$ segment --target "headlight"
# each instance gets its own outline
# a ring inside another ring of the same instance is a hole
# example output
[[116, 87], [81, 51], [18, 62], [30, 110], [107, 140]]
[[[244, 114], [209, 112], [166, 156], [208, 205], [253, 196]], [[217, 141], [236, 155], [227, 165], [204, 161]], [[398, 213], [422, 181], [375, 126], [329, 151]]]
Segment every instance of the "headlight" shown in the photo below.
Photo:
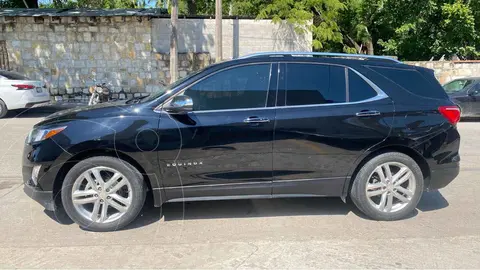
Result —
[[66, 127], [67, 126], [62, 126], [64, 127], [57, 127], [53, 128], [45, 129], [40, 128], [34, 129], [30, 132], [27, 138], [27, 143], [32, 143], [41, 141], [49, 138], [63, 131]]

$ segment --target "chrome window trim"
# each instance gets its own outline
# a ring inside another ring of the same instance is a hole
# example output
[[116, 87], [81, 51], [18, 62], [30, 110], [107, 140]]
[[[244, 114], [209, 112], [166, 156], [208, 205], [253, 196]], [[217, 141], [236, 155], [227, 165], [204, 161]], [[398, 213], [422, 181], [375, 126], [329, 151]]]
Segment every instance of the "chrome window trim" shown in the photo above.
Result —
[[270, 91], [271, 81], [272, 73], [273, 63], [270, 63], [270, 70], [268, 80], [269, 78], [267, 89], [267, 91], [265, 103], [265, 107], [267, 107], [268, 103], [269, 95]]
[[344, 68], [345, 79], [346, 95], [346, 102], [349, 102], [350, 101], [349, 94], [349, 82], [348, 69], [346, 68]]
[[[275, 109], [302, 108], [317, 107], [338, 106], [342, 106], [352, 104], [358, 104], [371, 102], [388, 98], [388, 96], [385, 92], [369, 79], [362, 74], [356, 70], [348, 66], [339, 64], [325, 63], [302, 62], [300, 61], [278, 61], [278, 72], [280, 72], [280, 64], [285, 63], [305, 64], [322, 65], [327, 65], [343, 67], [350, 70], [356, 74], [366, 82], [370, 85], [377, 94], [376, 96], [371, 98], [359, 101], [352, 102], [330, 103], [320, 104], [298, 105], [293, 105], [277, 106], [276, 102], [274, 107], [262, 107], [248, 108], [232, 109], [212, 110], [194, 111], [188, 113], [196, 113], [226, 112], [245, 111], [268, 109], [266, 110]], [[270, 64], [270, 70], [273, 66], [273, 62], [256, 62], [254, 63], [249, 63], [237, 65], [225, 68], [214, 72], [192, 83], [185, 87], [176, 94], [172, 96], [154, 109], [154, 112], [159, 113], [163, 112], [162, 105], [167, 103], [171, 101], [175, 96], [182, 94], [190, 87], [195, 84], [201, 81], [222, 71], [238, 67], [250, 65], [263, 64]], [[268, 92], [271, 89], [268, 89], [267, 94], [267, 101], [268, 99]], [[278, 83], [277, 85], [277, 96], [278, 94]], [[350, 83], [346, 82], [346, 86]], [[278, 75], [277, 80], [280, 79]]]
[[281, 67], [280, 68], [281, 63], [277, 63], [277, 74], [276, 89], [274, 105], [273, 107], [276, 107], [278, 103], [279, 83]]

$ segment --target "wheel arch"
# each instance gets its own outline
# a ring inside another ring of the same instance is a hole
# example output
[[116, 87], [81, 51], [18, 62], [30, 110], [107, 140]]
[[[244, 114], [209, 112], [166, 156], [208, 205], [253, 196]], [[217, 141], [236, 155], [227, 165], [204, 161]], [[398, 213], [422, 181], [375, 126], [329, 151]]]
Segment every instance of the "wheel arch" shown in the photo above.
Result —
[[387, 152], [397, 152], [402, 153], [408, 156], [414, 160], [419, 166], [422, 172], [425, 183], [425, 187], [429, 185], [430, 173], [431, 175], [430, 167], [424, 157], [418, 152], [411, 148], [401, 145], [390, 145], [388, 146], [384, 146], [371, 152], [361, 159], [361, 160], [355, 167], [352, 173], [346, 178], [343, 191], [341, 197], [343, 201], [346, 201], [348, 197], [354, 180], [358, 172], [363, 166], [363, 165], [374, 157]]
[[78, 153], [67, 160], [61, 167], [55, 177], [53, 188], [54, 199], [57, 206], [61, 205], [61, 191], [63, 182], [65, 177], [72, 167], [76, 165], [79, 162], [85, 159], [98, 156], [106, 156], [118, 158], [130, 164], [136, 168], [142, 175], [147, 186], [147, 190], [152, 190], [152, 186], [148, 175], [143, 167], [134, 159], [128, 155], [122, 152], [117, 151], [112, 149], [93, 149]]

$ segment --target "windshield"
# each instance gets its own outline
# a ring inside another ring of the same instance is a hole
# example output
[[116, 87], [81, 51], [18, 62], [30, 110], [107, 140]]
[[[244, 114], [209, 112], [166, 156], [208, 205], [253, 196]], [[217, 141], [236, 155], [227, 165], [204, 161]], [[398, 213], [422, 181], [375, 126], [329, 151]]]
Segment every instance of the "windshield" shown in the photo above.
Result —
[[466, 79], [458, 79], [460, 80], [455, 80], [448, 83], [443, 86], [445, 92], [449, 93], [453, 93], [458, 92], [464, 89], [468, 86], [474, 82], [474, 80]]
[[154, 100], [162, 96], [163, 95], [176, 87], [192, 77], [203, 71], [205, 69], [201, 69], [199, 70], [194, 72], [185, 77], [178, 80], [165, 87], [149, 96], [145, 100], [145, 101], [149, 101]]

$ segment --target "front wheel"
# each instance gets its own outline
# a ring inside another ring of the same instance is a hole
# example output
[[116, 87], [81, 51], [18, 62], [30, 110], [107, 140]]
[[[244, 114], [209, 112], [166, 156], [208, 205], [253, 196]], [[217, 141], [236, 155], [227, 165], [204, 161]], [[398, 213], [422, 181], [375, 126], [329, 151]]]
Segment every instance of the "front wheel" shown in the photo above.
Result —
[[111, 231], [120, 229], [132, 222], [140, 212], [145, 201], [146, 194], [146, 190], [143, 178], [136, 168], [124, 161], [117, 158], [102, 156], [89, 158], [79, 162], [68, 173], [63, 183], [61, 197], [64, 208], [69, 217], [83, 228], [93, 231]]
[[396, 220], [405, 218], [414, 211], [422, 195], [424, 183], [423, 175], [419, 166], [413, 159], [404, 154], [396, 152], [389, 152], [378, 155], [363, 165], [355, 177], [350, 194], [352, 200], [359, 210], [369, 217], [375, 220]]

